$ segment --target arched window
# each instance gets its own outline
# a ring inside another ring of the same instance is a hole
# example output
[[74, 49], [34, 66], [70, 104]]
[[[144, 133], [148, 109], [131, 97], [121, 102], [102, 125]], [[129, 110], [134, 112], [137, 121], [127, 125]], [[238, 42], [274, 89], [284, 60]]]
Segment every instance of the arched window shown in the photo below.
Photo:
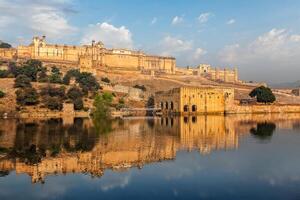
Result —
[[194, 105], [192, 107], [192, 112], [196, 112], [197, 111], [197, 107], [198, 106]]
[[174, 108], [174, 104], [175, 103], [171, 102], [171, 110], [175, 109]]
[[189, 109], [188, 105], [184, 105], [184, 110], [183, 108], [184, 112], [188, 112], [189, 110]]
[[166, 118], [166, 126], [168, 126], [168, 118]]
[[168, 109], [169, 107], [168, 102], [165, 103], [165, 108]]
[[161, 102], [161, 109], [163, 109], [163, 102]]

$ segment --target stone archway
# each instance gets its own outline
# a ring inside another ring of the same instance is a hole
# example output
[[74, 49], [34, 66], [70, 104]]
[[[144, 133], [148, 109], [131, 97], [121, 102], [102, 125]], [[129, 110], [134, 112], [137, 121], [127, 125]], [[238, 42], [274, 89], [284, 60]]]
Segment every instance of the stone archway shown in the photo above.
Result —
[[184, 112], [189, 112], [189, 106], [188, 105], [184, 105], [184, 109], [183, 107]]
[[192, 105], [192, 112], [197, 112], [197, 106], [196, 105]]

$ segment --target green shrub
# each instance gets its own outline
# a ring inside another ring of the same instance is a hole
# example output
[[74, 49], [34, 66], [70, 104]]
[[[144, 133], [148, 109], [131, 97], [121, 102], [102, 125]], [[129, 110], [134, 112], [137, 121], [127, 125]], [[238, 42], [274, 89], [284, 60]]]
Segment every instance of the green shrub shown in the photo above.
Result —
[[40, 72], [39, 72], [37, 76], [38, 76], [37, 81], [38, 79], [38, 82], [44, 83], [49, 81], [49, 78], [47, 74], [47, 69], [44, 67], [42, 67]]
[[102, 80], [101, 81], [109, 84], [111, 82], [109, 78], [105, 77], [100, 79]]
[[76, 80], [77, 79], [80, 77], [80, 71], [76, 69], [72, 69], [68, 71], [63, 78], [63, 82], [65, 85], [69, 85], [70, 80], [73, 76]]
[[257, 102], [264, 103], [274, 103], [272, 102], [276, 101], [276, 97], [275, 96], [270, 88], [263, 86], [259, 86], [261, 87], [258, 87], [252, 90], [249, 94], [250, 97], [256, 97], [257, 101]]
[[7, 78], [7, 77], [9, 73], [9, 71], [7, 70], [0, 70], [0, 78]]
[[61, 98], [57, 97], [53, 97], [49, 96], [46, 101], [46, 105], [48, 109], [53, 110], [62, 110], [63, 106], [63, 100]]
[[65, 99], [66, 96], [65, 91], [65, 87], [62, 86], [58, 88], [54, 87], [52, 87], [49, 85], [46, 87], [42, 88], [40, 94], [41, 92], [42, 97], [43, 96], [58, 97], [62, 99]]
[[0, 90], [0, 98], [2, 98], [6, 95], [5, 94], [4, 92]]
[[73, 101], [74, 105], [74, 109], [77, 110], [82, 110], [84, 107], [82, 98], [78, 98]]
[[147, 90], [145, 86], [143, 85], [135, 85], [133, 88], [141, 89], [142, 91], [146, 91]]
[[51, 73], [51, 74], [49, 78], [50, 83], [58, 83], [58, 84], [62, 83], [62, 79], [61, 77], [62, 75], [59, 69], [60, 68], [58, 68], [54, 66], [53, 68], [52, 66]]
[[15, 82], [14, 87], [17, 88], [22, 88], [31, 87], [31, 79], [25, 75], [18, 75], [16, 79], [15, 78]]
[[80, 88], [77, 87], [73, 87], [69, 89], [67, 93], [67, 97], [73, 101], [79, 98], [82, 98], [83, 96], [83, 94]]
[[16, 95], [17, 97], [16, 99], [18, 104], [21, 105], [36, 105], [38, 102], [38, 95], [37, 91], [33, 88], [29, 87], [25, 88], [21, 88], [16, 91]]

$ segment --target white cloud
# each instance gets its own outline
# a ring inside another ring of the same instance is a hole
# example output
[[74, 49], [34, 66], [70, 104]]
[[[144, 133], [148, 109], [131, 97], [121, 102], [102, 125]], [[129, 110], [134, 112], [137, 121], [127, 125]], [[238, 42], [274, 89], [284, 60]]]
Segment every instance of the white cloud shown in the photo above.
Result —
[[201, 48], [196, 48], [195, 52], [194, 53], [193, 58], [196, 60], [198, 60], [203, 56], [207, 54], [207, 51]]
[[161, 50], [162, 48], [162, 54], [166, 56], [171, 56], [180, 52], [182, 52], [187, 51], [192, 49], [192, 41], [185, 41], [175, 37], [169, 36], [167, 36], [161, 41], [160, 46]]
[[200, 14], [198, 18], [197, 18], [199, 22], [199, 23], [203, 24], [206, 23], [209, 19], [209, 18], [213, 16], [213, 14], [209, 12], [204, 13]]
[[[0, 0], [0, 11], [1, 15], [0, 20], [0, 26], [8, 28], [14, 27], [14, 35], [23, 35], [26, 33], [31, 35], [46, 35], [54, 39], [58, 38], [63, 37], [76, 31], [76, 28], [71, 25], [70, 24], [66, 16], [66, 11], [72, 10], [70, 4], [72, 0], [50, 0], [46, 1], [26, 0], [17, 0], [13, 1], [7, 0]], [[5, 32], [8, 34], [9, 30]]]
[[229, 25], [235, 24], [236, 20], [235, 19], [231, 19], [227, 21], [226, 24]]
[[184, 19], [183, 20], [183, 16], [175, 16], [172, 21], [171, 23], [172, 25], [176, 25], [182, 23]]
[[156, 24], [158, 19], [155, 17], [151, 20], [151, 24], [153, 24], [151, 25]]
[[101, 41], [107, 46], [109, 47], [118, 48], [132, 48], [133, 46], [132, 35], [130, 31], [125, 26], [117, 27], [106, 22], [102, 22], [104, 23], [98, 23], [94, 25], [90, 25], [87, 29], [82, 39], [82, 43], [87, 44], [91, 43], [92, 40]]
[[[294, 76], [292, 72], [293, 70], [296, 71], [299, 69], [300, 59], [300, 48], [299, 44], [300, 40], [300, 35], [291, 34], [290, 32], [284, 29], [273, 29], [259, 36], [253, 41], [246, 44], [239, 44], [229, 45], [224, 47], [219, 54], [220, 61], [229, 65], [237, 65], [243, 68], [245, 73], [252, 73], [263, 80], [263, 75], [265, 79], [267, 74], [268, 74], [272, 71], [272, 81], [283, 79], [288, 77], [290, 78]], [[259, 69], [260, 73], [256, 74]], [[285, 70], [288, 68], [290, 70]]]

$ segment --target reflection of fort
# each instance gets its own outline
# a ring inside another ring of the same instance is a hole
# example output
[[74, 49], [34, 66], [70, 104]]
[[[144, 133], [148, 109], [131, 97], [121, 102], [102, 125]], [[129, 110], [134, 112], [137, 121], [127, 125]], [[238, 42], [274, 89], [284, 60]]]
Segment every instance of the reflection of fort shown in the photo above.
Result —
[[179, 118], [132, 119], [134, 120], [115, 121], [111, 123], [105, 123], [109, 126], [110, 133], [98, 133], [90, 120], [83, 120], [77, 119], [73, 125], [63, 125], [63, 122], [59, 120], [41, 121], [34, 122], [0, 121], [1, 128], [0, 137], [0, 171], [11, 171], [15, 170], [17, 174], [25, 173], [31, 176], [33, 182], [43, 182], [47, 175], [61, 173], [89, 173], [93, 176], [101, 176], [106, 169], [121, 170], [131, 167], [141, 167], [148, 163], [157, 162], [176, 158], [176, 153], [181, 150], [196, 150], [203, 154], [207, 154], [213, 151], [220, 150], [228, 150], [237, 148], [240, 136], [249, 133], [249, 129], [257, 125], [257, 121], [270, 120], [274, 120], [278, 128], [294, 128], [300, 118], [298, 115], [281, 116], [277, 119], [269, 115], [253, 116], [240, 116], [236, 115], [227, 117], [221, 116], [206, 116]]

